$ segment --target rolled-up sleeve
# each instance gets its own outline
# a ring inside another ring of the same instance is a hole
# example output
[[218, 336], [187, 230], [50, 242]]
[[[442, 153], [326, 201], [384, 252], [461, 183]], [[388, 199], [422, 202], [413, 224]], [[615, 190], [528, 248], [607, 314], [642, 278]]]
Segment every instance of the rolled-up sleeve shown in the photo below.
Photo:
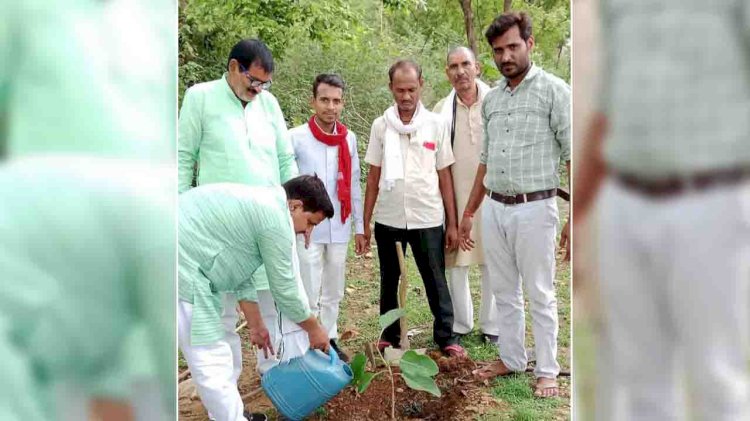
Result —
[[305, 292], [301, 290], [296, 276], [292, 258], [294, 238], [291, 231], [288, 227], [277, 227], [264, 230], [258, 236], [258, 245], [263, 263], [266, 269], [271, 293], [279, 311], [295, 323], [301, 322], [309, 318], [311, 313]]
[[248, 278], [239, 285], [236, 291], [236, 296], [239, 301], [245, 301], [258, 302], [257, 291], [253, 282], [252, 278]]

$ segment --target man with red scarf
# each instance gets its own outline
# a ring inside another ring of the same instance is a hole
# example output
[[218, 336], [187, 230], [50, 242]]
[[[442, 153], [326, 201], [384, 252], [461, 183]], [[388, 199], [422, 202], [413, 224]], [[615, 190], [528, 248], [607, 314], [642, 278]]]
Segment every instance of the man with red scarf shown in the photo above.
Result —
[[334, 208], [336, 217], [323, 222], [313, 230], [309, 247], [305, 247], [301, 238], [298, 247], [301, 275], [309, 300], [310, 308], [319, 318], [330, 339], [330, 344], [344, 361], [349, 361], [347, 356], [335, 342], [338, 337], [337, 324], [340, 302], [344, 295], [345, 277], [345, 267], [348, 245], [354, 222], [355, 238], [355, 250], [358, 255], [364, 253], [366, 243], [364, 237], [363, 212], [360, 183], [360, 168], [355, 134], [349, 131], [339, 120], [344, 105], [343, 94], [345, 85], [340, 76], [333, 74], [319, 74], [313, 84], [311, 106], [315, 113], [308, 122], [292, 129], [290, 133], [300, 174], [316, 174], [323, 180]]

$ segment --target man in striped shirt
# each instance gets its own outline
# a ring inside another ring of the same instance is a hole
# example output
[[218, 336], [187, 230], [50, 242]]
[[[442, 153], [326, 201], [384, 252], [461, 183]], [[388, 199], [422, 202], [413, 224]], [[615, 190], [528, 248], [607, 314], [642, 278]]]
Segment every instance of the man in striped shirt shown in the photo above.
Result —
[[[565, 82], [535, 66], [529, 59], [534, 45], [531, 20], [525, 13], [506, 13], [495, 19], [486, 32], [486, 37], [492, 48], [496, 65], [505, 77], [484, 99], [482, 110], [484, 126], [484, 144], [473, 188], [464, 212], [460, 228], [461, 248], [470, 249], [475, 246], [471, 236], [473, 216], [487, 194], [482, 210], [482, 234], [485, 258], [498, 311], [500, 360], [474, 373], [481, 380], [525, 370], [528, 360], [524, 344], [525, 330], [522, 279], [529, 297], [537, 362], [534, 372], [537, 378], [534, 396], [549, 397], [558, 395], [556, 379], [560, 368], [556, 360], [558, 325], [554, 280], [555, 268], [555, 239], [559, 222], [556, 195], [559, 184], [559, 164], [562, 159], [570, 169], [570, 88]], [[567, 239], [568, 223], [563, 230], [563, 242]]]

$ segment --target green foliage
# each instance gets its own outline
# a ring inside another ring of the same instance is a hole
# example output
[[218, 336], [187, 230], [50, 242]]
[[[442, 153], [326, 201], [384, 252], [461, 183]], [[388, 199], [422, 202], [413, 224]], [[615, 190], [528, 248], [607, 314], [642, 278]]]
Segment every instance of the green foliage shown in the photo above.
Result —
[[429, 356], [417, 354], [414, 350], [408, 350], [401, 358], [399, 365], [403, 377], [409, 387], [413, 389], [426, 391], [437, 397], [441, 397], [441, 392], [436, 383], [433, 377], [438, 374], [439, 370], [437, 364]]
[[[393, 101], [388, 85], [387, 69], [397, 58], [413, 58], [422, 66], [425, 83], [421, 99], [429, 109], [451, 90], [444, 71], [447, 51], [456, 44], [468, 45], [462, 10], [457, 0], [182, 0], [179, 12], [179, 86], [180, 102], [186, 88], [196, 83], [220, 78], [225, 70], [230, 49], [240, 39], [257, 36], [269, 45], [276, 62], [272, 92], [278, 98], [289, 127], [304, 124], [311, 114], [312, 81], [317, 74], [325, 72], [339, 73], [347, 84], [342, 120], [357, 137], [360, 157], [364, 156], [372, 123]], [[513, 9], [527, 11], [533, 19], [536, 45], [532, 56], [535, 63], [566, 80], [570, 80], [570, 6], [568, 0], [513, 0]], [[503, 0], [472, 0], [474, 23], [483, 80], [492, 83], [501, 78], [483, 34], [489, 24], [502, 10]], [[362, 159], [362, 179], [366, 177], [366, 165]]]

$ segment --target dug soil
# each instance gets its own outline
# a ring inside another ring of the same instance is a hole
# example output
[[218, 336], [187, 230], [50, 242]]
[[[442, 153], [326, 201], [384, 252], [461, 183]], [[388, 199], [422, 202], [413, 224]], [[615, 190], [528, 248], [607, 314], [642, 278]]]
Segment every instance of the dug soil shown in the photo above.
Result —
[[[400, 375], [395, 375], [394, 381], [396, 390], [395, 417], [399, 420], [417, 419], [422, 420], [471, 420], [488, 405], [496, 407], [501, 404], [481, 390], [480, 385], [474, 382], [471, 371], [477, 367], [474, 362], [467, 358], [445, 358], [437, 351], [429, 354], [438, 364], [440, 372], [435, 379], [443, 396], [438, 398], [426, 392], [409, 389]], [[351, 386], [327, 403], [324, 414], [320, 414], [317, 419], [334, 420], [389, 420], [391, 415], [392, 386], [387, 371], [375, 378], [366, 392], [358, 396]], [[394, 367], [394, 373], [398, 373], [398, 369]]]

